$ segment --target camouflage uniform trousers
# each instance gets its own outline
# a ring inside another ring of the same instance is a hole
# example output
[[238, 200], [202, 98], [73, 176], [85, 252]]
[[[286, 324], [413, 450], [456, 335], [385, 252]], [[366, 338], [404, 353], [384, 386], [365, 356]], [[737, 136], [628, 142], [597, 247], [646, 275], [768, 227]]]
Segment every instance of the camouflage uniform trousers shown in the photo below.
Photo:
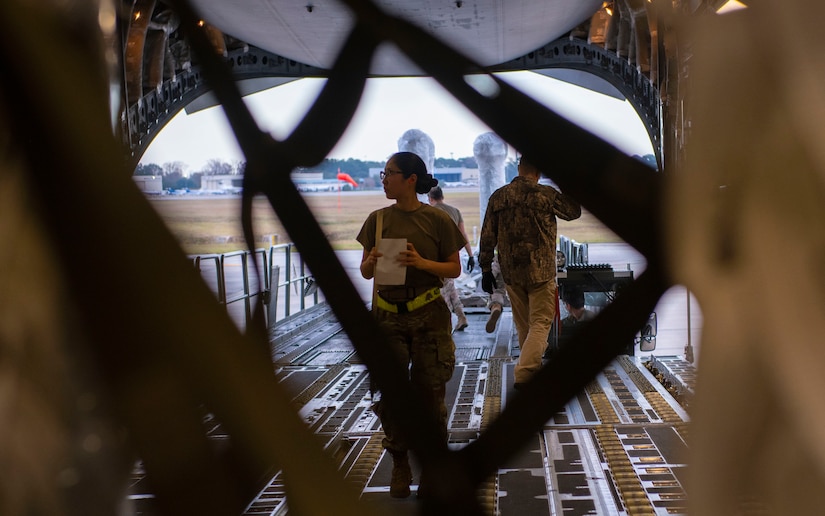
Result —
[[[455, 366], [455, 345], [451, 335], [451, 313], [442, 297], [440, 297], [415, 311], [404, 314], [394, 313], [378, 309], [376, 315], [379, 325], [386, 334], [390, 345], [396, 352], [401, 362], [410, 364], [410, 377], [413, 388], [422, 401], [426, 410], [432, 418], [438, 422], [438, 427], [444, 442], [448, 440], [448, 413], [445, 405], [446, 385], [452, 376]], [[381, 421], [385, 436], [382, 442], [383, 447], [393, 452], [406, 452], [410, 446], [405, 434], [387, 406], [380, 400], [373, 409]]]
[[450, 309], [454, 313], [458, 313], [463, 312], [463, 304], [461, 303], [458, 291], [455, 286], [455, 282], [453, 278], [443, 278], [443, 285], [441, 289], [441, 294]]
[[491, 268], [496, 282], [496, 286], [488, 301], [487, 307], [491, 308], [493, 304], [497, 304], [502, 307], [505, 306], [505, 297], [507, 294], [505, 284], [497, 258], [495, 258], [491, 264]]

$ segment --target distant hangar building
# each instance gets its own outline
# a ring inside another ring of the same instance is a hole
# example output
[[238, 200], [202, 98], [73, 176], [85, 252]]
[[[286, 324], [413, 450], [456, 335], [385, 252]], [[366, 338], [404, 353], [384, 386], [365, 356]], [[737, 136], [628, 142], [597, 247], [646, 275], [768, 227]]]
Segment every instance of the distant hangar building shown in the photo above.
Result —
[[162, 182], [162, 176], [154, 176], [156, 175], [148, 176], [136, 175], [132, 176], [135, 183], [138, 186], [139, 190], [145, 194], [155, 194], [160, 195], [163, 189]]

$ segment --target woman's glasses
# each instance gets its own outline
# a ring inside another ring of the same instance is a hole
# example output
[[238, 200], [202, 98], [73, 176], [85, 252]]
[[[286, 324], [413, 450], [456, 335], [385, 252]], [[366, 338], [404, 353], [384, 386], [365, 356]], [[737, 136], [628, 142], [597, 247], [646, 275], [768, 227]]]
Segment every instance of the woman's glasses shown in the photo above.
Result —
[[398, 174], [402, 174], [402, 172], [400, 171], [392, 171], [382, 170], [379, 174], [380, 179], [382, 180], [392, 175]]

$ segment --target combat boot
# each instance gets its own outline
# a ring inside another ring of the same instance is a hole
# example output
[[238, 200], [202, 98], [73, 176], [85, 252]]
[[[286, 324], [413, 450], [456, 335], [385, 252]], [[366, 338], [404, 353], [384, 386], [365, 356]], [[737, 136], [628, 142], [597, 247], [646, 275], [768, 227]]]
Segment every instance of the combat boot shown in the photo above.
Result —
[[412, 474], [407, 452], [389, 452], [393, 460], [393, 466], [390, 485], [390, 496], [394, 498], [407, 498], [410, 494], [410, 487], [412, 480]]
[[491, 306], [491, 313], [489, 318], [486, 324], [486, 333], [492, 333], [496, 331], [497, 322], [500, 317], [502, 312], [502, 308], [501, 304], [497, 303], [493, 303]]
[[455, 331], [459, 332], [464, 331], [464, 329], [468, 327], [468, 322], [463, 310], [461, 307], [456, 308], [456, 312], [458, 319], [456, 324]]

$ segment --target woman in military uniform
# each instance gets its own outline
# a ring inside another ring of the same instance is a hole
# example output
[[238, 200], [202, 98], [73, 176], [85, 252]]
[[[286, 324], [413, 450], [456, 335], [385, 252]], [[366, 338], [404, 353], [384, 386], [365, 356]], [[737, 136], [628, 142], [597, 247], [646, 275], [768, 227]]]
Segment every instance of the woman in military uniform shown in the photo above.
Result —
[[[386, 198], [395, 200], [394, 204], [369, 214], [357, 238], [364, 248], [360, 272], [365, 279], [376, 277], [376, 265], [381, 260], [391, 260], [403, 277], [403, 281], [391, 281], [399, 284], [382, 284], [381, 267], [377, 278], [376, 318], [402, 362], [410, 364], [410, 377], [413, 387], [434, 419], [438, 421], [445, 443], [447, 439], [447, 412], [444, 401], [447, 383], [451, 377], [455, 366], [455, 345], [451, 336], [452, 315], [440, 292], [443, 278], [453, 278], [460, 275], [459, 251], [466, 243], [457, 226], [444, 211], [420, 202], [416, 194], [425, 194], [438, 183], [427, 171], [422, 159], [410, 152], [398, 152], [389, 159], [381, 176]], [[375, 411], [381, 420], [385, 435], [383, 445], [393, 457], [393, 470], [390, 491], [391, 496], [401, 498], [409, 496], [412, 477], [408, 459], [409, 445], [403, 431], [399, 429], [392, 414], [379, 404]], [[406, 248], [395, 256], [384, 256], [378, 249], [380, 239], [406, 239]], [[376, 234], [380, 225], [381, 231], [377, 239]]]

